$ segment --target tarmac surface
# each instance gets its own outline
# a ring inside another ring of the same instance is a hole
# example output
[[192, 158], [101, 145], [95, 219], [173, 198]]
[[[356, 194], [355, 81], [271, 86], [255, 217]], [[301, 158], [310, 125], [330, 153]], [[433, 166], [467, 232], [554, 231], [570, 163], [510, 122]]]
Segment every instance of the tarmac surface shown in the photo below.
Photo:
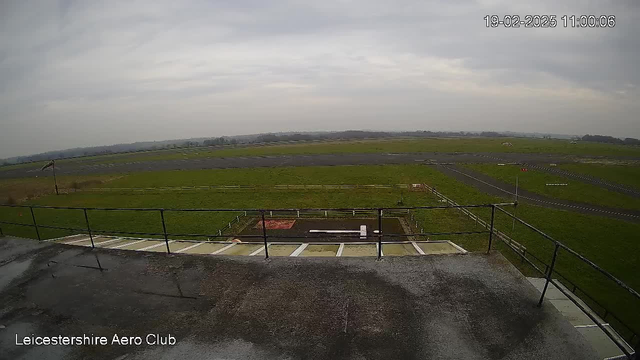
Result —
[[[289, 155], [275, 156], [266, 156], [215, 158], [198, 158], [175, 160], [149, 161], [138, 161], [119, 163], [98, 164], [80, 161], [72, 163], [56, 165], [56, 172], [61, 175], [86, 175], [120, 173], [144, 171], [212, 169], [298, 166], [374, 165], [387, 164], [444, 163], [480, 163], [503, 162], [542, 164], [576, 162], [580, 157], [568, 155], [546, 154], [495, 153], [370, 153], [350, 153], [346, 154]], [[41, 164], [34, 164], [33, 168], [29, 167], [5, 170], [0, 171], [0, 178], [33, 177], [43, 175], [40, 170]]]
[[[1, 238], [0, 247], [0, 359], [173, 359], [177, 358], [256, 359], [597, 359], [595, 351], [567, 320], [548, 302], [537, 309], [538, 291], [500, 253], [387, 258], [381, 261], [368, 258], [283, 258], [268, 260], [251, 257], [180, 255], [87, 248], [13, 238]], [[32, 336], [106, 336], [109, 345], [61, 346], [16, 346], [16, 339]], [[113, 335], [142, 337], [142, 345], [112, 345]], [[146, 344], [147, 334], [153, 334], [149, 340], [175, 338], [175, 345]]]
[[[546, 207], [572, 211], [584, 214], [602, 216], [634, 222], [640, 222], [640, 211], [625, 209], [611, 208], [590, 204], [548, 197], [519, 188], [518, 193], [518, 202], [526, 203]], [[489, 194], [502, 197], [511, 200], [515, 200], [515, 195], [513, 186], [484, 174], [467, 168], [463, 168], [453, 165], [437, 165], [436, 168], [443, 173], [469, 185], [473, 186], [482, 191]]]

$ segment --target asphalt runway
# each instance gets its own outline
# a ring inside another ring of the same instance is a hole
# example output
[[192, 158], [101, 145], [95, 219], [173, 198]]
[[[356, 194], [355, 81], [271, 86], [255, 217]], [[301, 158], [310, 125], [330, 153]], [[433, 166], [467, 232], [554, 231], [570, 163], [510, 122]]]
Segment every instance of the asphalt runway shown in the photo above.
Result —
[[[583, 214], [609, 217], [629, 221], [640, 222], [640, 211], [625, 209], [618, 209], [554, 198], [547, 197], [527, 190], [518, 189], [518, 201], [522, 203], [527, 203], [540, 206], [578, 212]], [[437, 169], [446, 175], [450, 176], [464, 183], [472, 186], [486, 193], [511, 200], [515, 200], [515, 190], [513, 186], [478, 172], [465, 168], [464, 169], [454, 165], [436, 165]]]
[[[496, 153], [492, 154], [464, 153], [403, 153], [395, 154], [391, 153], [369, 154], [348, 154], [285, 155], [273, 156], [236, 157], [220, 158], [202, 158], [175, 160], [151, 161], [138, 161], [121, 163], [99, 164], [83, 163], [61, 164], [56, 166], [57, 173], [61, 175], [88, 175], [167, 170], [187, 170], [210, 169], [267, 167], [363, 165], [441, 163], [527, 163], [534, 164], [567, 163], [575, 162], [581, 158], [569, 155], [543, 154]], [[34, 164], [34, 168], [22, 168], [0, 171], [0, 178], [16, 178], [41, 176], [40, 164]]]

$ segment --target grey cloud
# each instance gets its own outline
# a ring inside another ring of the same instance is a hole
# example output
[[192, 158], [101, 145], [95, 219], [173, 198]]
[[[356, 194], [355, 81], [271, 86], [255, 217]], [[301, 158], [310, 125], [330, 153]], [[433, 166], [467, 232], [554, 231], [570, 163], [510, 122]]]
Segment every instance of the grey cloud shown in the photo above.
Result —
[[[94, 2], [64, 0], [57, 3], [46, 1], [7, 1], [0, 3], [0, 158], [52, 149], [150, 139], [247, 133], [248, 129], [267, 131], [359, 128], [459, 130], [474, 129], [603, 133], [620, 136], [640, 136], [637, 120], [640, 77], [636, 64], [640, 61], [640, 7], [636, 1], [597, 2], [544, 0], [532, 5], [527, 1], [424, 1], [402, 0], [392, 2], [377, 0], [311, 2], [290, 0]], [[487, 14], [616, 14], [619, 24], [613, 29], [486, 29], [483, 18]], [[555, 109], [551, 116], [540, 113], [539, 108]], [[518, 110], [531, 116], [511, 117]]]

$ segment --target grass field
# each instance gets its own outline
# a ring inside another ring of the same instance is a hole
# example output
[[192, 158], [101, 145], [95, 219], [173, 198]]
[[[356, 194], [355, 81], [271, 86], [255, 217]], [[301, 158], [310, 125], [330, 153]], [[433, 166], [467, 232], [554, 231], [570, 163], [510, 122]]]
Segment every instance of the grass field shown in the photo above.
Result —
[[[526, 153], [541, 153], [575, 155], [612, 156], [623, 156], [640, 157], [640, 147], [583, 142], [572, 144], [567, 140], [516, 138], [424, 138], [420, 139], [397, 139], [353, 140], [322, 142], [306, 142], [294, 144], [281, 144], [216, 148], [205, 147], [169, 150], [162, 150], [123, 154], [112, 154], [60, 160], [60, 164], [81, 162], [95, 164], [197, 158], [275, 155], [311, 154], [370, 153], [402, 153], [435, 152], [451, 153], [456, 152], [479, 153], [501, 152]], [[23, 164], [0, 167], [0, 171], [20, 167], [37, 167], [42, 165], [38, 164]], [[504, 142], [510, 142], [514, 145], [510, 147], [500, 145]]]
[[[521, 166], [517, 165], [509, 165], [499, 166], [496, 164], [469, 164], [464, 166], [512, 185], [515, 192], [516, 176], [518, 176], [518, 182], [519, 188], [533, 192], [553, 198], [563, 199], [615, 208], [640, 210], [640, 199], [634, 198], [571, 178], [560, 175], [546, 173], [540, 171], [530, 170], [526, 172], [521, 171]], [[564, 183], [569, 184], [566, 186], [548, 186], [545, 184], [554, 184], [557, 183]]]
[[[104, 187], [137, 187], [242, 184], [376, 184], [427, 183], [461, 204], [497, 202], [505, 200], [483, 194], [474, 188], [458, 182], [427, 166], [417, 165], [396, 165], [392, 166], [348, 166], [264, 169], [243, 169], [155, 172], [129, 174], [100, 185]], [[47, 196], [25, 202], [31, 204], [70, 206], [108, 207], [207, 208], [360, 207], [393, 207], [400, 198], [400, 189], [380, 189], [376, 190], [338, 190], [304, 191], [270, 190], [248, 191], [244, 190], [214, 191], [151, 191], [143, 193], [119, 192], [100, 193], [82, 192], [57, 196]], [[635, 241], [640, 230], [640, 224], [527, 205], [519, 205], [517, 211], [519, 216], [597, 263], [636, 289], [640, 289], [640, 279], [636, 276], [640, 259], [640, 243]], [[619, 291], [607, 281], [566, 254], [560, 254], [558, 269], [612, 311], [628, 319], [636, 328], [640, 330], [640, 316], [637, 312], [638, 303]], [[163, 233], [158, 212], [136, 213], [90, 211], [90, 219], [93, 229]], [[182, 213], [166, 212], [167, 231], [171, 233], [213, 233], [241, 213]], [[425, 231], [433, 232], [478, 230], [477, 225], [454, 209], [416, 211], [416, 218]], [[552, 244], [519, 224], [511, 231], [512, 221], [503, 214], [496, 217], [496, 226], [527, 247], [528, 251], [549, 262], [553, 249]], [[36, 209], [35, 214], [40, 224], [85, 228], [82, 211]], [[450, 239], [469, 250], [478, 251], [486, 248], [487, 234], [480, 235], [437, 237]], [[432, 194], [403, 191], [404, 205], [441, 205]], [[0, 219], [31, 224], [31, 215], [28, 210], [12, 208], [0, 208]], [[2, 225], [4, 233], [32, 237], [36, 236], [31, 228]], [[67, 235], [63, 230], [41, 229], [45, 237]], [[473, 210], [488, 221], [489, 210]], [[503, 253], [517, 263], [517, 259], [501, 246]]]
[[616, 165], [590, 164], [562, 164], [558, 166], [565, 170], [602, 179], [606, 181], [616, 183], [640, 190], [640, 166]]

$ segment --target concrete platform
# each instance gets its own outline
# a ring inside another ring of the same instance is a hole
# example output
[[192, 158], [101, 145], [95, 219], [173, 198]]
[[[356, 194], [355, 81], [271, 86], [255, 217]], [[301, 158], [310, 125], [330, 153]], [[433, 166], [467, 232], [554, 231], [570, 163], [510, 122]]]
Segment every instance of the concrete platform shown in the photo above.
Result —
[[[246, 359], [449, 359], [598, 359], [597, 355], [582, 335], [552, 306], [536, 307], [539, 292], [499, 253], [459, 256], [421, 256], [387, 257], [380, 261], [365, 257], [274, 257], [269, 260], [254, 256], [202, 256], [92, 248], [2, 237], [0, 246], [0, 357], [10, 359], [173, 359], [177, 358]], [[110, 342], [115, 334], [146, 337], [147, 333], [176, 337], [175, 345], [146, 344], [126, 346], [16, 346], [16, 333], [19, 338], [33, 334], [37, 336], [75, 336], [85, 334], [107, 337]]]
[[[585, 338], [592, 346], [596, 351], [601, 359], [606, 359], [624, 356], [624, 354], [621, 350], [605, 332], [601, 329], [571, 300], [560, 291], [554, 284], [550, 283], [545, 294], [545, 300], [559, 311]], [[581, 300], [570, 292], [567, 288], [559, 284], [565, 292], [571, 295], [573, 299], [581, 304], [584, 308], [588, 309], [590, 314], [595, 317], [599, 324], [603, 325], [614, 334], [618, 341], [624, 344], [630, 353], [634, 351], [615, 331], [609, 324], [604, 321], [595, 313]], [[543, 278], [527, 278], [532, 285], [541, 293], [547, 280]]]

